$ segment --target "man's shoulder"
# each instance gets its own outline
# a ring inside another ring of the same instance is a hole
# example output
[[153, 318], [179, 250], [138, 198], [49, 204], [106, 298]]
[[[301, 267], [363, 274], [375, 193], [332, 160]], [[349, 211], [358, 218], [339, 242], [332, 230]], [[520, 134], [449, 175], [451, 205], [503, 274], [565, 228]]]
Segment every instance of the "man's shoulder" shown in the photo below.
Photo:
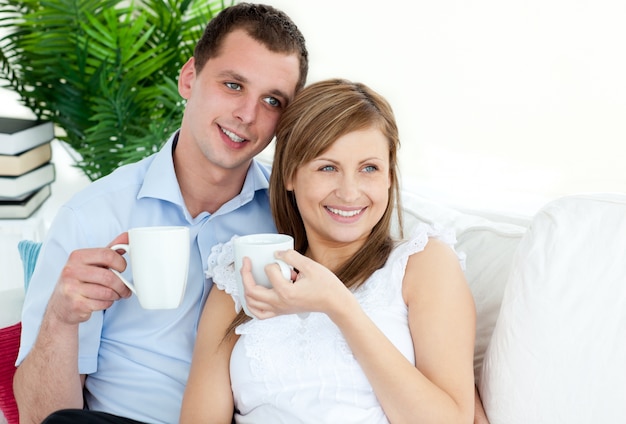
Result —
[[97, 199], [102, 199], [112, 196], [122, 196], [126, 193], [135, 196], [142, 185], [146, 173], [153, 158], [151, 156], [134, 163], [121, 166], [109, 174], [93, 182], [79, 192], [68, 202], [68, 206], [73, 207], [78, 207], [92, 202]]

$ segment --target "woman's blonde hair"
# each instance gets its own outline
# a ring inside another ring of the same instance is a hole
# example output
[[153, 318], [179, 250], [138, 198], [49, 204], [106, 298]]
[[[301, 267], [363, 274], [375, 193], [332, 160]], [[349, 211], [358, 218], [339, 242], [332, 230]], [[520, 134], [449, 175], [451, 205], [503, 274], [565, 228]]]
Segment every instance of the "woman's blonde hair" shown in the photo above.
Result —
[[[356, 287], [362, 283], [373, 273], [384, 265], [393, 247], [391, 232], [392, 217], [396, 208], [400, 237], [402, 237], [402, 221], [400, 212], [399, 182], [397, 152], [400, 145], [398, 131], [393, 112], [388, 102], [380, 95], [364, 84], [340, 79], [331, 79], [311, 84], [300, 91], [282, 115], [276, 131], [276, 144], [269, 191], [271, 209], [278, 232], [293, 235], [295, 249], [304, 255], [309, 244], [303, 222], [292, 192], [288, 191], [285, 183], [294, 176], [298, 168], [316, 158], [330, 147], [339, 138], [348, 133], [373, 127], [379, 129], [388, 140], [389, 152], [390, 185], [386, 210], [361, 249], [334, 272], [347, 287]], [[250, 319], [242, 310], [231, 324], [225, 337], [233, 335], [236, 327]]]
[[[399, 210], [399, 183], [397, 157], [399, 145], [399, 135], [392, 108], [382, 96], [364, 84], [343, 79], [330, 79], [311, 84], [299, 93], [283, 114], [277, 128], [274, 162], [270, 179], [270, 205], [278, 232], [294, 235], [296, 250], [304, 254], [309, 244], [303, 222], [292, 192], [285, 189], [285, 184], [293, 178], [298, 168], [322, 154], [339, 138], [349, 133], [373, 127], [379, 129], [388, 140], [390, 175], [389, 202], [381, 219], [375, 226], [363, 247], [335, 273], [349, 287], [362, 283], [376, 270], [383, 266], [392, 248], [391, 226], [394, 209]], [[401, 232], [401, 216], [397, 214]]]

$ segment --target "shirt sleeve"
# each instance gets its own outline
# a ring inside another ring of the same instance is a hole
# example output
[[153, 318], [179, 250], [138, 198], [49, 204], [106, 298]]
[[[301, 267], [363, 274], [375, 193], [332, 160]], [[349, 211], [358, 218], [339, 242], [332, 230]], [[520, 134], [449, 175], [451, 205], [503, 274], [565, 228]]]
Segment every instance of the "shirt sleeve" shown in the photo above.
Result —
[[[61, 207], [52, 225], [42, 246], [32, 277], [25, 295], [22, 313], [22, 332], [18, 357], [16, 361], [16, 366], [20, 364], [31, 350], [39, 331], [46, 307], [62, 270], [66, 263], [70, 253], [77, 248], [89, 246], [87, 239], [77, 223], [78, 219], [71, 209], [66, 207]], [[96, 371], [99, 345], [103, 319], [103, 312], [94, 312], [89, 320], [79, 325], [79, 374], [88, 374]]]

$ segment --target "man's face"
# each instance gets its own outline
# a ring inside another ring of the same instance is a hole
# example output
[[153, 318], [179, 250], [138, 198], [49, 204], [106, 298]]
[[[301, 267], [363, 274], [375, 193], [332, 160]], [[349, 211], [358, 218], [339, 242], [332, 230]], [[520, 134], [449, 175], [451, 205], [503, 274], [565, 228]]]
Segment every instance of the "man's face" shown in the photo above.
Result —
[[190, 137], [197, 148], [199, 155], [215, 166], [224, 169], [247, 169], [250, 160], [267, 146], [273, 137], [277, 123], [284, 109], [294, 96], [299, 76], [299, 60], [297, 55], [272, 52], [241, 30], [236, 30], [225, 37], [219, 56], [209, 59], [199, 74], [195, 72], [193, 58], [183, 66], [179, 82], [179, 92], [187, 101], [186, 110], [180, 136], [186, 144]]

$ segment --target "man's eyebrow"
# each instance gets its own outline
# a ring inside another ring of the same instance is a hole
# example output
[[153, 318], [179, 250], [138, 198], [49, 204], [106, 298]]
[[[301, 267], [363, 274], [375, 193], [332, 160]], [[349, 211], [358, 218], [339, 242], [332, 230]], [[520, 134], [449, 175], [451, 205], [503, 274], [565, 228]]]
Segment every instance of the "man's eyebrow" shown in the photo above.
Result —
[[[274, 89], [269, 92], [273, 95], [273, 96], [281, 98], [286, 102], [284, 103], [289, 103], [290, 101], [290, 96], [285, 93], [281, 90], [277, 89]], [[286, 105], [287, 104], [283, 105], [286, 106]]]
[[[219, 77], [224, 78], [232, 79], [236, 81], [244, 83], [248, 83], [249, 79], [237, 72], [232, 70], [226, 70], [219, 73]], [[286, 93], [279, 89], [274, 89], [270, 90], [269, 94], [276, 97], [282, 98], [286, 102], [290, 102], [290, 96]]]
[[219, 77], [224, 78], [232, 79], [238, 81], [244, 82], [248, 82], [249, 80], [245, 77], [238, 73], [232, 70], [226, 70], [219, 73]]

